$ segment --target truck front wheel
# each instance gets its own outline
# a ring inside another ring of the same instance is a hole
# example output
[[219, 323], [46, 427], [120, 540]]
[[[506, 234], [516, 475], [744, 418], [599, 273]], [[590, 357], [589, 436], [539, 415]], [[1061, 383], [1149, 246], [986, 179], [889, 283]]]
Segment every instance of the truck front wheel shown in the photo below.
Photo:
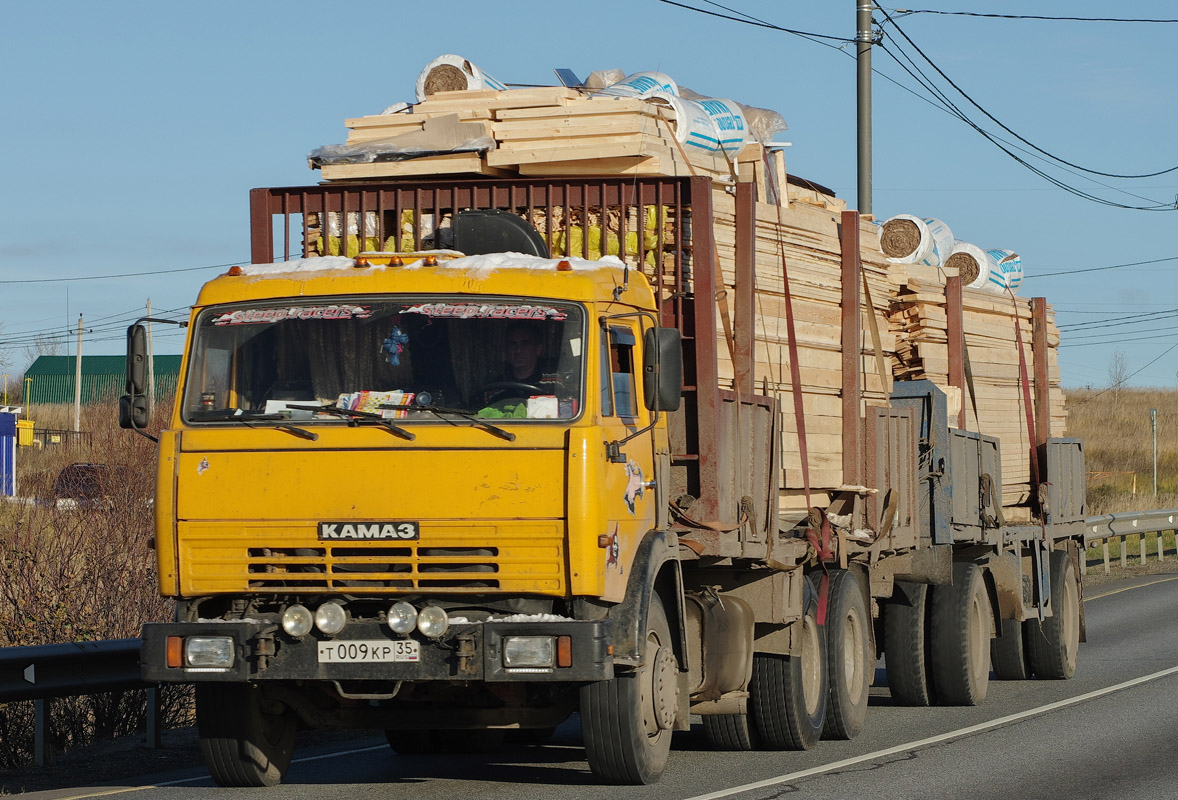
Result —
[[257, 688], [247, 684], [227, 684], [204, 683], [196, 685], [196, 714], [202, 755], [211, 776], [218, 785], [229, 787], [272, 786], [281, 782], [289, 766], [293, 752], [297, 727], [297, 717], [291, 708], [279, 705], [268, 707]]
[[656, 593], [651, 598], [646, 627], [646, 649], [642, 667], [615, 675], [614, 679], [587, 684], [580, 691], [580, 710], [583, 738], [590, 768], [599, 779], [610, 784], [649, 784], [657, 781], [666, 766], [676, 714], [679, 666], [673, 652], [670, 626], [661, 600]]

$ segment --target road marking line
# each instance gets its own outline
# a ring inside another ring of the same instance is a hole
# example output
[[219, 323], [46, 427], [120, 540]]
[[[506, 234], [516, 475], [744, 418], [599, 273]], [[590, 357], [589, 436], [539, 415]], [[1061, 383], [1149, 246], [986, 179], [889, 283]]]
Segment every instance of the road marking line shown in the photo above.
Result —
[[[103, 797], [113, 795], [200, 781], [210, 779], [207, 774], [193, 777], [159, 782], [147, 785], [114, 788], [106, 791], [101, 791], [64, 797], [58, 800], [83, 800], [87, 798]], [[304, 757], [293, 759], [292, 764], [303, 763], [325, 759], [387, 749], [387, 745], [378, 745], [368, 747]]]
[[689, 798], [687, 800], [716, 800], [742, 793], [796, 781], [836, 771], [868, 761], [925, 748], [937, 744], [971, 735], [1071, 706], [1178, 673], [1177, 666], [1109, 687], [982, 723], [935, 736], [785, 775]]
[[1085, 598], [1085, 602], [1113, 595], [1130, 590], [1167, 582], [1178, 580], [1178, 577], [1170, 577], [1132, 586], [1122, 588]]

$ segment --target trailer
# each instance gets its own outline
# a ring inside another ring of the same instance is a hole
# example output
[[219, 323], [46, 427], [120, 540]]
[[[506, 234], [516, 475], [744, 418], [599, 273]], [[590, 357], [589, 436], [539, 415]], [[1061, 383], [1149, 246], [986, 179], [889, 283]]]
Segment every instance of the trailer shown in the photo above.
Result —
[[[868, 693], [881, 655], [893, 700], [905, 705], [972, 705], [984, 701], [988, 679], [1071, 678], [1084, 628], [1079, 556], [1085, 517], [1083, 443], [1052, 436], [1046, 302], [1030, 303], [1031, 355], [1009, 413], [1027, 421], [1029, 479], [1017, 510], [1003, 501], [1003, 441], [966, 428], [967, 346], [960, 278], [945, 284], [949, 384], [892, 378], [877, 326], [888, 308], [873, 301], [861, 237], [871, 226], [857, 212], [814, 206], [809, 234], [782, 235], [780, 257], [757, 246], [765, 213], [755, 180], [723, 187], [710, 177], [596, 176], [373, 180], [252, 191], [252, 262], [207, 283], [192, 311], [176, 406], [161, 427], [155, 511], [161, 592], [176, 599], [176, 620], [143, 626], [143, 678], [196, 684], [201, 745], [212, 777], [221, 785], [270, 785], [283, 779], [298, 725], [383, 730], [400, 754], [491, 748], [507, 731], [540, 736], [579, 713], [589, 766], [606, 783], [652, 783], [664, 772], [673, 731], [687, 730], [696, 714], [715, 748], [791, 750], [858, 735], [866, 722]], [[839, 253], [818, 262], [808, 290], [828, 298], [836, 323], [794, 314], [789, 268], [798, 247]], [[128, 388], [120, 423], [147, 435], [143, 323], [129, 330]], [[831, 341], [819, 365], [800, 344], [816, 330]], [[779, 265], [778, 289], [758, 289], [758, 272]]]

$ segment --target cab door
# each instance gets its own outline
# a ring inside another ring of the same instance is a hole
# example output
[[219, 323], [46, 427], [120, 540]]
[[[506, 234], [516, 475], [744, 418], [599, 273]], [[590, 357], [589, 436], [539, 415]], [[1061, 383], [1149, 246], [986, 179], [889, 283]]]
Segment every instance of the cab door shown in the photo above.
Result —
[[[641, 372], [641, 332], [636, 318], [607, 318], [602, 321], [600, 335], [600, 405], [607, 452], [604, 481], [604, 508], [608, 529], [607, 533], [605, 598], [619, 601], [623, 598], [634, 554], [643, 536], [655, 526], [657, 505], [654, 487], [654, 454], [652, 431], [638, 432], [650, 424], [649, 412], [642, 401]], [[634, 437], [620, 444], [615, 444], [635, 433]]]

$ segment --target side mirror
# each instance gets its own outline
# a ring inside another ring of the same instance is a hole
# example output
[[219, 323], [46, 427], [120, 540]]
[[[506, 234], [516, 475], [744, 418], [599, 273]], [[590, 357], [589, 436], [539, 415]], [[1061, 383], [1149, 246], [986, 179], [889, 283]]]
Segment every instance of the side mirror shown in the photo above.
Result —
[[147, 353], [146, 330], [145, 326], [137, 323], [129, 327], [127, 331], [126, 391], [129, 395], [136, 396], [146, 394], [147, 388]]
[[121, 428], [143, 430], [147, 425], [149, 416], [148, 411], [147, 396], [140, 394], [138, 395], [125, 395], [120, 398], [119, 405], [119, 424]]
[[676, 411], [680, 408], [682, 387], [682, 351], [681, 336], [677, 328], [648, 328], [644, 334], [643, 373], [644, 402], [647, 409], [653, 411]]

